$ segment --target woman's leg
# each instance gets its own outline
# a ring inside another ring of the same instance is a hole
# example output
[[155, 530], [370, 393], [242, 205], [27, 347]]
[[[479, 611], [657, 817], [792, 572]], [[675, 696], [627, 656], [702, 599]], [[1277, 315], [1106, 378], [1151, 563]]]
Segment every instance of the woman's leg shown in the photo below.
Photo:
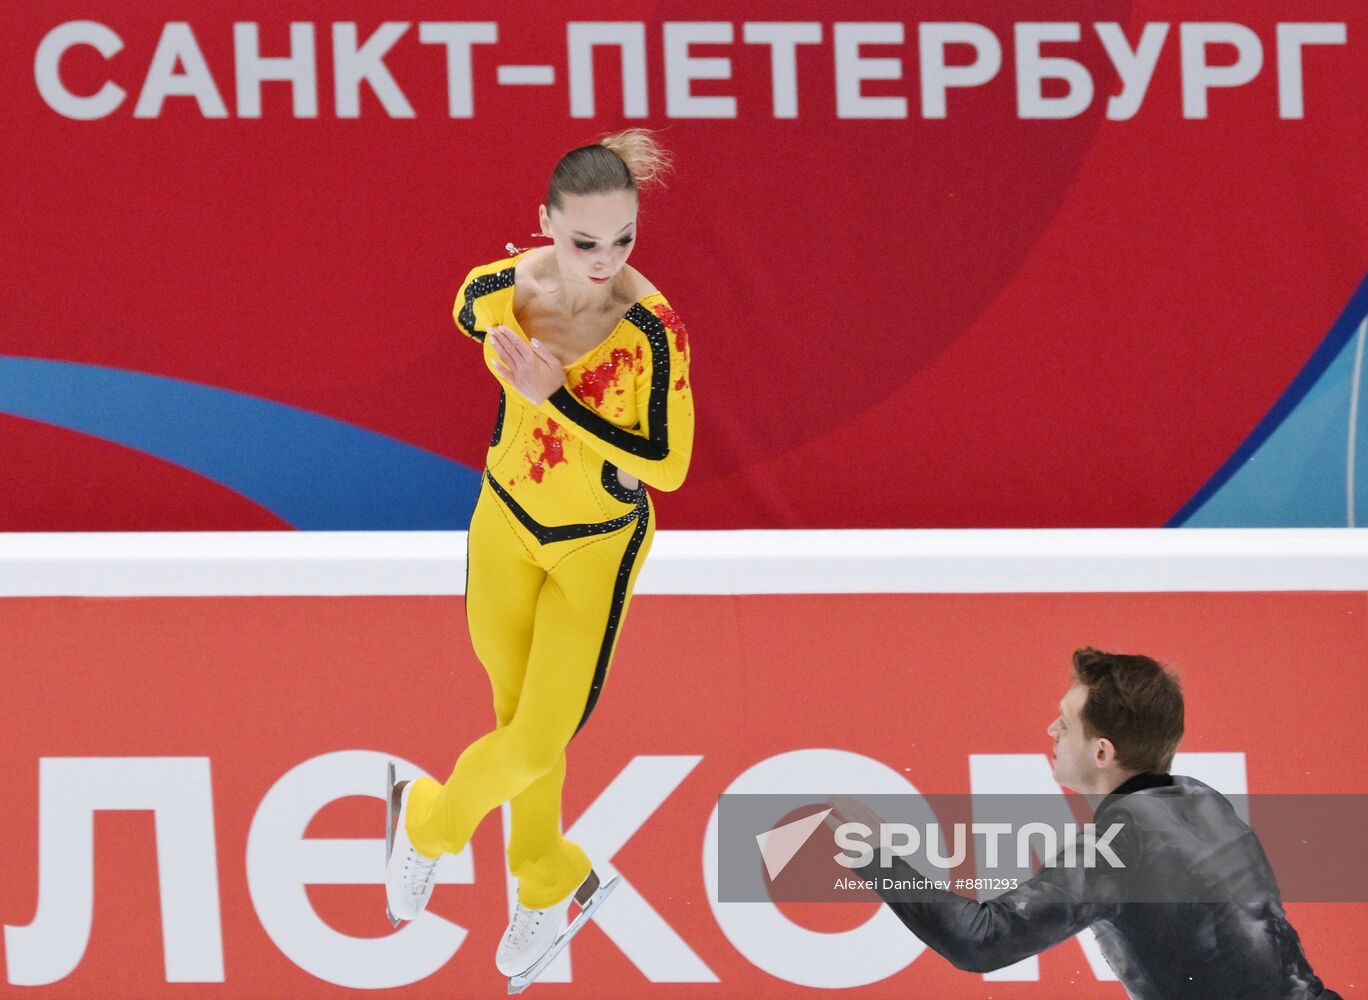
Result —
[[[570, 707], [577, 710], [559, 713], [556, 732], [568, 742], [591, 713], [606, 676], [640, 567], [644, 561], [654, 532], [648, 513], [641, 521], [613, 535], [573, 549], [554, 565], [538, 605], [538, 619], [529, 658], [529, 691], [533, 674], [538, 668], [567, 669], [572, 665], [581, 679]], [[581, 884], [592, 866], [584, 850], [561, 834], [561, 794], [566, 768], [564, 744], [552, 767], [511, 801], [512, 827], [508, 849], [509, 870], [519, 881], [519, 901], [528, 908], [543, 909], [565, 898]]]
[[582, 849], [560, 836], [560, 790], [564, 775], [564, 749], [592, 709], [604, 679], [635, 579], [654, 530], [646, 515], [610, 536], [552, 544], [568, 549], [539, 591], [530, 650], [512, 718], [470, 745], [459, 758], [448, 782], [431, 799], [419, 797], [420, 787], [415, 785], [409, 831], [415, 845], [426, 854], [456, 853], [464, 848], [482, 817], [505, 801], [512, 801], [514, 814], [509, 856], [510, 867], [519, 878], [519, 897], [524, 906], [542, 909], [570, 895], [588, 873], [590, 864]]
[[[547, 575], [537, 563], [524, 534], [511, 523], [511, 517], [486, 485], [481, 491], [468, 531], [467, 568], [465, 603], [467, 626], [475, 652], [490, 680], [497, 729], [508, 725], [513, 717], [523, 685], [539, 594]], [[407, 828], [416, 848], [430, 856], [459, 851], [466, 841], [456, 844], [442, 835], [443, 824], [433, 823], [433, 817], [462, 811], [458, 804], [464, 790], [450, 779], [445, 785], [421, 778], [411, 791]], [[487, 781], [479, 775], [466, 774], [464, 781]]]

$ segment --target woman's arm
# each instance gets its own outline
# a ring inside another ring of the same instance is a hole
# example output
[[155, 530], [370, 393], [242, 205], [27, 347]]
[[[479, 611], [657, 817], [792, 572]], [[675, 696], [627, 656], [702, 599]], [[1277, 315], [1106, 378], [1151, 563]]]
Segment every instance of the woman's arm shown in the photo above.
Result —
[[638, 304], [628, 316], [647, 341], [640, 368], [635, 374], [634, 388], [640, 420], [638, 428], [620, 428], [581, 402], [565, 384], [564, 371], [558, 360], [535, 340], [528, 342], [504, 327], [492, 326], [489, 333], [497, 356], [495, 372], [548, 417], [568, 424], [585, 445], [624, 472], [664, 492], [676, 489], [683, 483], [690, 463], [694, 432], [694, 411], [691, 393], [687, 334], [673, 311], [662, 305], [654, 312]]
[[499, 270], [487, 265], [472, 269], [461, 284], [453, 309], [453, 318], [463, 334], [479, 343], [484, 342], [489, 327], [486, 311], [477, 308], [477, 301], [485, 295], [514, 286], [514, 268], [512, 264]]
[[[578, 432], [585, 444], [618, 468], [660, 490], [671, 491], [683, 484], [690, 463], [694, 436], [694, 409], [690, 384], [688, 339], [682, 324], [668, 307], [661, 307], [660, 314], [638, 305], [628, 317], [643, 332], [648, 346], [634, 380], [640, 426], [629, 430], [615, 425], [584, 404], [565, 385], [552, 393], [540, 408], [544, 414], [569, 422]], [[665, 324], [668, 318], [675, 326]]]
[[689, 352], [687, 332], [675, 312], [662, 302], [654, 310], [637, 303], [627, 317], [646, 337], [647, 348], [636, 374], [636, 411], [641, 414], [639, 427], [629, 430], [602, 418], [563, 386], [542, 403], [542, 413], [569, 422], [586, 445], [622, 470], [659, 490], [676, 490], [683, 484], [694, 449], [694, 395], [689, 384]]

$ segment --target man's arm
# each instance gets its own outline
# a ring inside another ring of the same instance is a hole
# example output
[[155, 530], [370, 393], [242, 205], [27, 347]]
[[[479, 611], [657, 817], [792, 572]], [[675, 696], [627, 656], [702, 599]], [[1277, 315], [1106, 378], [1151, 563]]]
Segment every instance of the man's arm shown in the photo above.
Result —
[[[1045, 950], [1115, 912], [1115, 903], [1089, 899], [1087, 872], [1082, 868], [1043, 867], [1040, 872], [1011, 890], [983, 903], [935, 888], [920, 890], [877, 889], [885, 903], [915, 935], [961, 970], [977, 973], [998, 969]], [[882, 887], [883, 878], [924, 882], [926, 878], [898, 857], [888, 869], [878, 868], [877, 852], [873, 861], [856, 873]]]
[[[1097, 921], [1115, 914], [1121, 894], [1118, 872], [1102, 867], [1063, 866], [1042, 867], [1038, 873], [1013, 889], [983, 903], [937, 888], [913, 889], [882, 888], [885, 878], [915, 885], [927, 884], [927, 878], [900, 858], [892, 858], [890, 868], [879, 867], [877, 850], [869, 862], [851, 873], [872, 882], [883, 901], [915, 935], [961, 970], [981, 973], [1003, 967], [1040, 952], [1068, 938]], [[860, 822], [875, 830], [881, 820], [852, 799], [836, 799], [834, 820]], [[1134, 857], [1129, 844], [1120, 839], [1113, 843], [1118, 855]]]

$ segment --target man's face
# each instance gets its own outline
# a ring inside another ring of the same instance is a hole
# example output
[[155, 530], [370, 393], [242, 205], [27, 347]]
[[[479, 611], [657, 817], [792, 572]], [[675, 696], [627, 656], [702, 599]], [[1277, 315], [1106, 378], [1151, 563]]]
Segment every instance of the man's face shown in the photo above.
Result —
[[1085, 737], [1081, 714], [1087, 698], [1088, 690], [1083, 684], [1074, 683], [1059, 704], [1059, 715], [1046, 730], [1052, 741], [1053, 771], [1054, 778], [1061, 786], [1082, 792], [1088, 792], [1097, 775], [1096, 756], [1099, 741]]

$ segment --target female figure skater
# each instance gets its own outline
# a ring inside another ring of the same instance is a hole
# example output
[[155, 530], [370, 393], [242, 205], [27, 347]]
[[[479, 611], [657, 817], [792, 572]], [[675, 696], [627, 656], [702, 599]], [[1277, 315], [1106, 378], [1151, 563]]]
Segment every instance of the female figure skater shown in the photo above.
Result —
[[[554, 242], [472, 270], [461, 286], [453, 311], [459, 330], [482, 345], [486, 364], [503, 389], [482, 487], [469, 529], [466, 610], [472, 644], [491, 681], [497, 727], [464, 749], [445, 785], [424, 777], [394, 788], [390, 806], [395, 818], [386, 881], [391, 920], [414, 919], [428, 902], [437, 858], [463, 850], [483, 816], [507, 801], [512, 806], [508, 866], [518, 881], [516, 910], [495, 961], [505, 975], [524, 976], [560, 939], [567, 940], [605, 893], [584, 850], [561, 835], [560, 817], [567, 744], [588, 719], [601, 692], [635, 582], [654, 535], [652, 504], [644, 485], [672, 491], [682, 484], [691, 456], [694, 420], [686, 330], [659, 290], [626, 262], [637, 237], [638, 188], [654, 180], [666, 164], [666, 155], [647, 131], [629, 130], [567, 153], [555, 167], [540, 215], [541, 234]], [[573, 898], [583, 911], [569, 933], [559, 934]]]

